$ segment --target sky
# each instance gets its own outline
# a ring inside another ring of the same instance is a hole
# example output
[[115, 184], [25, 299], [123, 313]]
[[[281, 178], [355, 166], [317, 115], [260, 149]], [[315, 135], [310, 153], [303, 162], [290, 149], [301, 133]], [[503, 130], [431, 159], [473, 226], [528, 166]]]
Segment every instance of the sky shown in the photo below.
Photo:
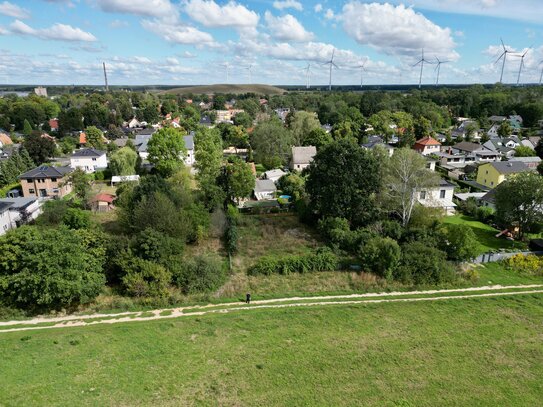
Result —
[[543, 57], [543, 8], [540, 0], [411, 0], [407, 3], [402, 1], [272, 0], [240, 1], [207, 0], [0, 0], [0, 83], [45, 85], [64, 84], [103, 84], [102, 62], [106, 62], [109, 83], [113, 85], [187, 85], [225, 83], [258, 83], [282, 85], [310, 84], [328, 84], [329, 62], [334, 55], [333, 84], [340, 85], [419, 83], [420, 61], [423, 48], [425, 61], [422, 82], [426, 84], [436, 83], [437, 61], [441, 61], [439, 82], [446, 84], [469, 83], [495, 83], [499, 81], [502, 60], [495, 62], [503, 51], [500, 37], [508, 51], [503, 82], [516, 83], [521, 60], [518, 55], [525, 53], [521, 83], [539, 82]]

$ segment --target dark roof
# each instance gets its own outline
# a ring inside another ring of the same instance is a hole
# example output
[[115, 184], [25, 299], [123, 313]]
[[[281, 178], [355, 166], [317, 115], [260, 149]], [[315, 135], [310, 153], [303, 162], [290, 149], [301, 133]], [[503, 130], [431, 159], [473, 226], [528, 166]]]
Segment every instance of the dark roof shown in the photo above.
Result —
[[440, 179], [439, 184], [440, 187], [455, 187], [455, 185], [451, 183], [444, 179]]
[[12, 205], [12, 203], [6, 202], [0, 202], [0, 213], [2, 213], [9, 209]]
[[10, 205], [13, 209], [20, 210], [18, 211], [24, 210], [38, 200], [38, 198], [32, 197], [18, 197], [16, 198], [1, 198], [0, 201], [0, 205], [5, 203]]
[[62, 167], [53, 167], [45, 165], [42, 165], [27, 172], [19, 176], [20, 179], [48, 178], [61, 178], [67, 174], [72, 172], [74, 170], [68, 166]]
[[495, 202], [495, 198], [496, 188], [494, 188], [487, 192], [481, 199], [481, 200], [492, 204]]
[[192, 132], [191, 133], [190, 135], [183, 136], [185, 145], [185, 148], [188, 150], [194, 150], [194, 136]]
[[453, 148], [463, 151], [467, 151], [472, 152], [476, 151], [480, 149], [486, 149], [486, 147], [484, 147], [480, 144], [464, 141], [461, 142], [454, 145], [453, 144]]
[[149, 135], [149, 136], [154, 134], [157, 130], [155, 128], [151, 127], [147, 128], [141, 130], [138, 130], [136, 133], [136, 135]]
[[200, 124], [207, 125], [211, 125], [212, 123], [212, 122], [209, 116], [205, 115], [206, 116], [202, 116], [199, 122]]
[[514, 161], [499, 161], [501, 162], [496, 162], [488, 163], [492, 166], [501, 174], [512, 174], [521, 172], [529, 170], [529, 168], [524, 162]]
[[106, 152], [90, 148], [87, 149], [83, 149], [75, 151], [72, 155], [72, 157], [98, 157], [102, 156]]

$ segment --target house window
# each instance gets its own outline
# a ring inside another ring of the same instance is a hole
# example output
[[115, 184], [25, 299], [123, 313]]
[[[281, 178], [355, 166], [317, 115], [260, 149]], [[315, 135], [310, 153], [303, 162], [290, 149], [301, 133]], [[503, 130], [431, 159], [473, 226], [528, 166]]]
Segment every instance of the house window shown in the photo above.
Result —
[[32, 183], [33, 181], [34, 180], [28, 179], [27, 178], [27, 183]]
[[446, 190], [440, 190], [440, 198], [443, 199], [445, 198]]
[[51, 178], [52, 183], [53, 182], [57, 182], [57, 178]]
[[96, 161], [96, 158], [92, 158], [92, 161]]
[[35, 194], [35, 190], [31, 188], [29, 190], [29, 194]]
[[491, 182], [491, 186], [495, 185], [494, 184], [494, 182]]
[[426, 191], [421, 191], [420, 194], [420, 199], [424, 199], [422, 200], [426, 199]]
[[485, 174], [488, 175], [488, 170], [486, 170]]

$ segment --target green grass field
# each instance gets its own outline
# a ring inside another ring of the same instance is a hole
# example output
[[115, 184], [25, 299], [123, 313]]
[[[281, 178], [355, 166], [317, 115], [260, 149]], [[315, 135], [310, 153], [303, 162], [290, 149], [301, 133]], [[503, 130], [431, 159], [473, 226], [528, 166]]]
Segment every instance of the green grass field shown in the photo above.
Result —
[[478, 253], [481, 254], [502, 249], [510, 250], [514, 249], [519, 250], [524, 250], [528, 246], [524, 243], [515, 241], [511, 241], [504, 238], [496, 238], [495, 236], [499, 231], [466, 215], [457, 215], [444, 218], [444, 223], [457, 224], [463, 224], [469, 226], [475, 234], [479, 243], [478, 246]]
[[443, 301], [428, 303], [397, 303], [335, 306], [300, 309], [271, 309], [161, 321], [0, 334], [0, 353], [2, 381], [0, 388], [0, 404], [8, 406], [56, 405], [67, 406], [80, 405], [243, 406], [247, 405], [278, 406], [354, 406], [539, 406], [543, 388], [543, 348], [540, 343], [543, 336], [543, 295]]

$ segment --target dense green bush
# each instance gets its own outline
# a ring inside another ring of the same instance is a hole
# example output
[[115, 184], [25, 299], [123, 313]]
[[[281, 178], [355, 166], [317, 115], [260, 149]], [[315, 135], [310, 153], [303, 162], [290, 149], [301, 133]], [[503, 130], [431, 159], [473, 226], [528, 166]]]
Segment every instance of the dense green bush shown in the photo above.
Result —
[[151, 228], [147, 228], [134, 237], [131, 247], [135, 254], [142, 259], [152, 261], [167, 267], [170, 260], [173, 258], [182, 254], [184, 247], [184, 241], [163, 234]]
[[494, 216], [494, 211], [491, 207], [478, 207], [475, 213], [475, 216], [477, 220], [484, 223], [488, 223], [492, 221]]
[[455, 277], [454, 269], [446, 259], [446, 254], [440, 250], [426, 245], [420, 242], [415, 242], [402, 245], [402, 255], [400, 265], [393, 271], [393, 278], [406, 284], [423, 285], [439, 284], [453, 281]]
[[62, 222], [71, 229], [86, 229], [90, 227], [92, 223], [91, 220], [90, 212], [77, 208], [68, 208], [65, 213], [62, 219]]
[[67, 211], [69, 207], [68, 201], [62, 200], [51, 200], [44, 203], [42, 210], [42, 214], [36, 219], [36, 224], [46, 226], [54, 226], [58, 225], [62, 222]]
[[121, 280], [123, 288], [127, 295], [138, 297], [165, 297], [168, 293], [168, 288], [172, 279], [172, 274], [163, 266], [159, 264], [133, 256], [127, 253], [121, 263], [124, 274]]
[[440, 246], [443, 251], [447, 253], [449, 259], [455, 261], [466, 261], [475, 258], [477, 255], [477, 251], [478, 241], [471, 227], [459, 224], [444, 224], [440, 231], [442, 235], [442, 241]]
[[25, 226], [8, 233], [0, 238], [0, 296], [7, 305], [24, 309], [41, 310], [58, 309], [92, 301], [100, 292], [105, 282], [103, 267], [105, 260], [105, 249], [102, 238], [91, 231], [73, 230], [63, 227], [55, 229]]
[[171, 265], [171, 269], [173, 274], [173, 283], [180, 288], [187, 294], [213, 291], [219, 288], [224, 282], [226, 278], [226, 274], [224, 266], [217, 256], [197, 256], [183, 262], [183, 260]]
[[331, 250], [323, 248], [318, 250], [314, 253], [306, 255], [292, 255], [279, 258], [275, 256], [265, 256], [260, 258], [248, 271], [248, 275], [257, 275], [261, 274], [265, 275], [278, 274], [287, 275], [293, 273], [300, 273], [326, 271], [332, 271], [338, 269], [338, 261], [337, 257]]
[[358, 250], [360, 246], [376, 235], [376, 233], [366, 228], [361, 228], [354, 230], [350, 230], [349, 225], [347, 220], [343, 218], [325, 218], [319, 221], [318, 228], [322, 235], [334, 246], [343, 250], [354, 252]]
[[399, 263], [401, 256], [401, 249], [396, 241], [387, 237], [373, 237], [364, 245], [360, 247], [359, 256], [363, 264], [364, 270], [375, 273], [384, 278], [391, 279], [393, 274]]

